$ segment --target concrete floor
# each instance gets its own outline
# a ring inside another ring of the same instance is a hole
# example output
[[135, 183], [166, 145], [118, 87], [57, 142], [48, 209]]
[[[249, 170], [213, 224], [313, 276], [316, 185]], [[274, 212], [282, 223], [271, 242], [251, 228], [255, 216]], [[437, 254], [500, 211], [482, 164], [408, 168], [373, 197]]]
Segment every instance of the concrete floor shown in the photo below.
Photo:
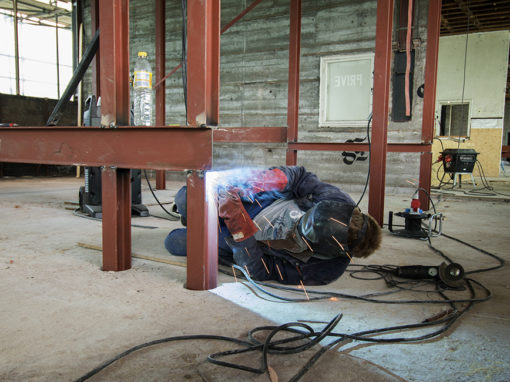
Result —
[[[377, 304], [347, 300], [295, 303], [282, 303], [254, 291], [252, 287], [220, 273], [218, 288], [211, 291], [197, 292], [184, 289], [185, 271], [183, 267], [134, 258], [132, 269], [124, 272], [101, 272], [101, 252], [85, 247], [101, 246], [101, 223], [74, 216], [67, 202], [75, 202], [82, 179], [68, 178], [4, 179], [0, 181], [0, 323], [0, 380], [18, 381], [75, 380], [104, 361], [135, 345], [163, 337], [192, 334], [213, 334], [244, 338], [249, 330], [257, 326], [298, 321], [329, 321], [338, 313], [345, 314], [336, 331], [351, 333], [363, 330], [419, 322], [444, 310], [447, 306], [417, 304], [395, 305]], [[488, 302], [477, 304], [444, 335], [435, 339], [412, 344], [369, 345], [355, 341], [329, 352], [302, 381], [498, 381], [510, 381], [510, 270], [505, 268], [472, 276], [492, 290], [493, 296]], [[214, 366], [205, 361], [207, 354], [232, 348], [232, 346], [215, 340], [163, 344], [137, 352], [112, 365], [90, 380], [114, 380], [267, 381], [270, 377]], [[454, 195], [450, 192], [434, 195], [438, 210], [445, 214], [444, 232], [510, 260], [509, 240], [510, 205], [505, 197], [485, 198]], [[399, 238], [385, 232], [382, 249], [375, 255], [356, 264], [437, 265], [443, 261], [422, 241]], [[168, 255], [162, 246], [167, 232], [181, 224], [148, 216], [134, 219], [132, 231], [133, 253], [184, 263], [185, 259]], [[494, 261], [478, 252], [445, 238], [435, 238], [432, 243], [468, 270], [493, 265]], [[383, 281], [358, 281], [347, 274], [333, 284], [318, 289], [359, 295], [388, 290]], [[269, 362], [281, 381], [287, 381], [313, 352], [304, 355], [270, 356]], [[409, 196], [387, 196], [386, 210], [400, 211], [409, 205]], [[143, 201], [154, 215], [164, 216], [144, 185]], [[161, 201], [170, 201], [180, 183], [168, 182], [168, 191], [156, 191]], [[504, 179], [495, 183], [497, 190], [510, 195], [510, 184]], [[423, 294], [406, 292], [390, 298], [431, 298]], [[242, 360], [257, 367], [259, 359], [247, 354]], [[399, 336], [415, 336], [417, 332], [394, 333]], [[465, 296], [465, 292], [449, 292], [451, 297]], [[321, 324], [311, 324], [318, 330]]]

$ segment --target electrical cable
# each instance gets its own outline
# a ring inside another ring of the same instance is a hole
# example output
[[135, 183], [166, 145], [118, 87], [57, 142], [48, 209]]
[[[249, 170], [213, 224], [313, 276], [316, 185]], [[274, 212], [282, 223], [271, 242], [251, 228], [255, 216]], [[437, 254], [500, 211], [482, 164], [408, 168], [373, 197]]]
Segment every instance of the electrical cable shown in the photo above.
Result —
[[358, 207], [363, 198], [365, 194], [367, 189], [370, 176], [370, 169], [371, 151], [370, 130], [370, 126], [372, 119], [372, 113], [370, 113], [369, 119], [367, 125], [367, 134], [366, 136], [368, 144], [368, 162], [369, 164], [364, 188], [362, 193], [357, 203], [356, 202], [356, 207]]
[[157, 197], [150, 183], [146, 170], [144, 170], [144, 176], [146, 180], [148, 186], [154, 198], [159, 205], [168, 215], [172, 217], [172, 219], [166, 219], [169, 220], [173, 220], [171, 221], [179, 220], [181, 215], [180, 214], [168, 211], [162, 204]]
[[[347, 340], [354, 340], [377, 344], [382, 343], [408, 343], [426, 340], [436, 337], [444, 333], [464, 314], [472, 307], [473, 300], [462, 310], [458, 310], [451, 302], [452, 310], [435, 318], [427, 319], [420, 323], [399, 325], [363, 331], [351, 334], [347, 333], [337, 333], [333, 331], [343, 316], [342, 314], [338, 314], [318, 332], [308, 325], [300, 322], [292, 322], [277, 326], [266, 326], [254, 328], [249, 332], [247, 341], [229, 337], [213, 335], [196, 335], [169, 337], [148, 342], [135, 346], [110, 359], [75, 381], [82, 382], [97, 374], [116, 361], [138, 350], [158, 344], [186, 340], [218, 340], [236, 343], [245, 347], [210, 354], [207, 359], [211, 363], [239, 370], [260, 374], [268, 372], [268, 365], [267, 358], [268, 354], [293, 354], [307, 350], [329, 337], [337, 338], [317, 351], [296, 374], [292, 377], [291, 381], [297, 381], [305, 375], [326, 351]], [[224, 361], [219, 358], [254, 351], [261, 351], [260, 369]], [[442, 325], [438, 330], [412, 337], [400, 337], [378, 338], [378, 336], [397, 331], [419, 330], [438, 325]], [[282, 331], [296, 334], [295, 336], [274, 341], [273, 338]], [[270, 331], [263, 342], [255, 340], [255, 332]], [[480, 284], [472, 279], [466, 279], [466, 283], [471, 294], [474, 301], [475, 291], [471, 283]], [[300, 341], [297, 346], [279, 346], [285, 344], [290, 344], [295, 341]], [[308, 339], [305, 343], [301, 342]]]

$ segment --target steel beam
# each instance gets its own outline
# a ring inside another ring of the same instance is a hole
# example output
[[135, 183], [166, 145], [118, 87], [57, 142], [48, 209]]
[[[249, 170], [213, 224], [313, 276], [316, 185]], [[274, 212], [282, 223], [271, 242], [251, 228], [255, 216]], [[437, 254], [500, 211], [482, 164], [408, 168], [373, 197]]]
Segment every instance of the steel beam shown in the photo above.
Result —
[[[165, 60], [166, 56], [165, 43], [165, 20], [166, 16], [165, 11], [165, 0], [156, 0], [155, 9], [155, 16], [156, 40], [155, 52], [156, 56], [155, 65], [156, 80], [160, 80], [165, 75]], [[165, 126], [165, 117], [166, 113], [165, 102], [165, 83], [163, 80], [162, 85], [156, 88], [156, 105], [155, 109], [156, 121], [156, 125], [161, 126]], [[166, 189], [165, 171], [161, 170], [156, 170], [156, 189], [161, 190]]]
[[378, 0], [377, 5], [376, 40], [374, 66], [373, 103], [372, 132], [372, 147], [370, 159], [369, 207], [368, 208], [369, 213], [382, 225], [384, 216], [385, 180], [386, 164], [387, 142], [387, 133], [389, 101], [391, 55], [393, 16], [393, 0]]
[[193, 171], [188, 174], [187, 184], [187, 269], [186, 288], [194, 290], [202, 290], [215, 288], [217, 284], [218, 260], [218, 242], [217, 209], [216, 202], [213, 196], [208, 194], [206, 179], [203, 172]]
[[214, 142], [239, 142], [262, 143], [285, 143], [287, 138], [287, 127], [242, 127], [240, 128], [222, 128], [213, 130], [213, 136]]
[[130, 170], [111, 167], [104, 167], [102, 170], [101, 182], [102, 180], [102, 211], [103, 227], [102, 231], [103, 245], [103, 265], [102, 269], [105, 271], [119, 271], [131, 269], [131, 199]]
[[208, 169], [212, 167], [212, 129], [203, 129], [148, 127], [121, 127], [114, 129], [104, 129], [96, 127], [22, 127], [0, 128], [0, 162], [10, 162], [94, 166], [113, 166], [121, 168], [132, 168], [169, 170]]
[[188, 1], [187, 18], [187, 61], [187, 122], [189, 126], [217, 126], [219, 122], [219, 95], [220, 73], [219, 69], [220, 61], [220, 5], [218, 0]]
[[[290, 150], [317, 151], [356, 151], [365, 152], [369, 151], [369, 146], [365, 143], [327, 143], [306, 142], [288, 143], [288, 145]], [[389, 143], [387, 146], [387, 152], [428, 152], [431, 148], [431, 144], [394, 143]]]
[[[288, 86], [288, 99], [287, 122], [288, 129], [287, 134], [287, 142], [297, 142], [298, 138], [299, 110], [299, 96], [300, 74], [300, 52], [301, 30], [301, 0], [291, 0], [290, 5], [290, 20], [289, 43], [289, 63]], [[297, 151], [288, 148], [286, 156], [286, 165], [297, 165]]]
[[[438, 54], [441, 20], [441, 0], [430, 0], [429, 3], [427, 37], [427, 45], [425, 69], [425, 86], [422, 125], [422, 142], [431, 144], [434, 136], [434, 124], [436, 93], [437, 71]], [[432, 152], [426, 152], [421, 155], [420, 160], [420, 168], [419, 187], [425, 189], [430, 195], [432, 165]], [[424, 193], [420, 193], [420, 200], [422, 209], [427, 210], [430, 208], [430, 202], [428, 196]]]

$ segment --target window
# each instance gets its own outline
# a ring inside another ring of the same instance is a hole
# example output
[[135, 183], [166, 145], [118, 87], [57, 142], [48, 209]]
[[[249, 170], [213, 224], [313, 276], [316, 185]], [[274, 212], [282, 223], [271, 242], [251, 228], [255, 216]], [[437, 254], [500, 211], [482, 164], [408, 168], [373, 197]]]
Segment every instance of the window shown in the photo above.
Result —
[[469, 130], [469, 119], [470, 103], [448, 103], [446, 104], [441, 104], [440, 125], [440, 129], [439, 136], [446, 136], [467, 137]]
[[372, 110], [373, 59], [374, 53], [367, 54], [321, 57], [320, 82], [320, 109], [319, 126], [346, 126], [353, 127], [366, 125]]
[[[57, 78], [56, 39], [55, 26], [35, 25], [30, 23], [31, 19], [22, 16], [18, 23], [20, 86], [20, 95], [58, 99], [65, 89], [72, 76], [72, 31], [59, 26], [58, 37], [59, 44], [58, 81]], [[2, 40], [0, 47], [0, 92], [10, 94], [16, 94], [16, 82], [14, 44], [14, 19], [11, 11], [1, 11], [0, 16], [0, 33]]]

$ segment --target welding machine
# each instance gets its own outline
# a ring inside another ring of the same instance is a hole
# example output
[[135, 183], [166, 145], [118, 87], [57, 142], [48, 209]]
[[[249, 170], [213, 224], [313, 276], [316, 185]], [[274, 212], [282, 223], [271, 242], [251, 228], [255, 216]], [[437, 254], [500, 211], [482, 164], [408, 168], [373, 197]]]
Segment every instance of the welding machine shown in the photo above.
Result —
[[[102, 198], [101, 171], [101, 167], [85, 167], [84, 170], [85, 185], [79, 188], [79, 203], [80, 211], [95, 218], [102, 218]], [[142, 204], [141, 183], [141, 170], [130, 169], [131, 193], [131, 211], [133, 216], [149, 216], [148, 209]], [[90, 95], [85, 102], [84, 120], [84, 126], [100, 126], [100, 105], [96, 100], [96, 96]]]
[[476, 162], [478, 153], [473, 149], [446, 149], [441, 153], [441, 157], [443, 162], [444, 172], [449, 173], [472, 173], [474, 166]]

